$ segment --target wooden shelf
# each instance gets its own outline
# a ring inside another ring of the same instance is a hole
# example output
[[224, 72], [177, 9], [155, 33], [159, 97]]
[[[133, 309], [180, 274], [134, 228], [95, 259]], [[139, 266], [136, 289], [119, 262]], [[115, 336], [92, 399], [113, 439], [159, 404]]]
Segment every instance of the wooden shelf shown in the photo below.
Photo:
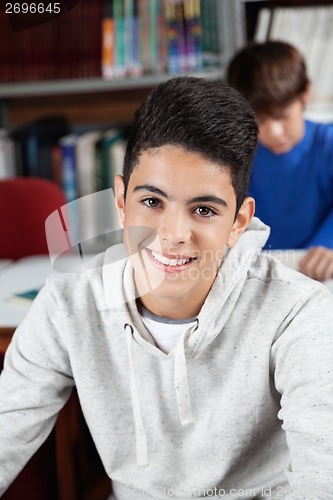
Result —
[[[152, 87], [174, 76], [185, 76], [183, 75], [157, 74], [155, 75], [146, 75], [139, 78], [109, 79], [93, 78], [45, 81], [26, 82], [10, 83], [0, 84], [0, 99], [39, 96], [87, 93], [105, 92]], [[191, 75], [210, 79], [218, 79], [223, 78], [224, 72], [222, 67], [215, 69], [208, 69], [204, 71], [194, 73]]]

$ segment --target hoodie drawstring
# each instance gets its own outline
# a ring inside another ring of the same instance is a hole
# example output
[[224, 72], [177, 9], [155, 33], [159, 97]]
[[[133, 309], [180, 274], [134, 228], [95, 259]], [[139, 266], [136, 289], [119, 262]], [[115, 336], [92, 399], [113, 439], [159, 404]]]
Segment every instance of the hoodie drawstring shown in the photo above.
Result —
[[[175, 390], [180, 420], [182, 425], [186, 426], [194, 421], [192, 414], [187, 373], [185, 350], [185, 343], [187, 339], [198, 327], [198, 319], [196, 325], [185, 331], [177, 345], [175, 350], [174, 363], [174, 378]], [[144, 428], [136, 376], [134, 367], [133, 352], [133, 327], [127, 323], [123, 326], [126, 333], [126, 339], [129, 359], [131, 383], [131, 395], [136, 435], [136, 446], [137, 464], [142, 467], [148, 466], [147, 438]]]
[[178, 343], [175, 350], [174, 375], [174, 382], [180, 420], [183, 426], [186, 426], [194, 421], [192, 416], [191, 403], [188, 382], [186, 361], [185, 352], [185, 342], [188, 336], [196, 330], [198, 326], [198, 319], [196, 326], [185, 331], [181, 339]]
[[146, 434], [144, 429], [141, 408], [134, 367], [133, 356], [133, 337], [132, 339], [133, 329], [130, 324], [125, 324], [124, 327], [126, 334], [127, 347], [128, 351], [130, 367], [131, 387], [131, 394], [135, 428], [136, 434], [136, 448], [137, 462], [139, 466], [144, 467], [148, 465], [147, 440]]

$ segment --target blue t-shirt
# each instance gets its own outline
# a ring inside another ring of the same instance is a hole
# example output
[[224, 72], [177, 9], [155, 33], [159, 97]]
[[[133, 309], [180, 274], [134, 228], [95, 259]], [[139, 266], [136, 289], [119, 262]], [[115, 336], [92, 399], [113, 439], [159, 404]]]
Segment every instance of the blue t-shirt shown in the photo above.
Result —
[[333, 124], [322, 124], [306, 121], [304, 138], [290, 152], [283, 154], [274, 154], [260, 144], [254, 160], [249, 192], [256, 202], [256, 216], [271, 227], [271, 234], [264, 248], [279, 249], [296, 249], [322, 245], [333, 249]]

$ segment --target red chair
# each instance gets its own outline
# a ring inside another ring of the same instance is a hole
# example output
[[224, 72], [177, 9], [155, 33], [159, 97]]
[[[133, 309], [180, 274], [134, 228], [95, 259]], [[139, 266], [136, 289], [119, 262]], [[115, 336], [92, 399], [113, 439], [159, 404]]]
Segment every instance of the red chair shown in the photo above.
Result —
[[0, 255], [0, 259], [18, 259], [30, 255], [47, 254], [48, 250], [45, 232], [45, 220], [55, 210], [66, 204], [66, 199], [60, 187], [55, 183], [45, 179], [20, 177], [12, 179], [0, 181], [0, 230], [1, 236]]

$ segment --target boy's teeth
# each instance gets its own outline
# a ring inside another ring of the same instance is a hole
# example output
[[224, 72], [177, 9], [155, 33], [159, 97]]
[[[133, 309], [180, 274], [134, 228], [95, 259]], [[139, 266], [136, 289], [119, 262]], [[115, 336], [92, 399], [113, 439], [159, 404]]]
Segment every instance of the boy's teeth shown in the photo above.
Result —
[[190, 258], [184, 258], [174, 259], [170, 259], [164, 256], [158, 254], [152, 251], [152, 254], [155, 259], [165, 265], [172, 266], [182, 265], [190, 261]]

